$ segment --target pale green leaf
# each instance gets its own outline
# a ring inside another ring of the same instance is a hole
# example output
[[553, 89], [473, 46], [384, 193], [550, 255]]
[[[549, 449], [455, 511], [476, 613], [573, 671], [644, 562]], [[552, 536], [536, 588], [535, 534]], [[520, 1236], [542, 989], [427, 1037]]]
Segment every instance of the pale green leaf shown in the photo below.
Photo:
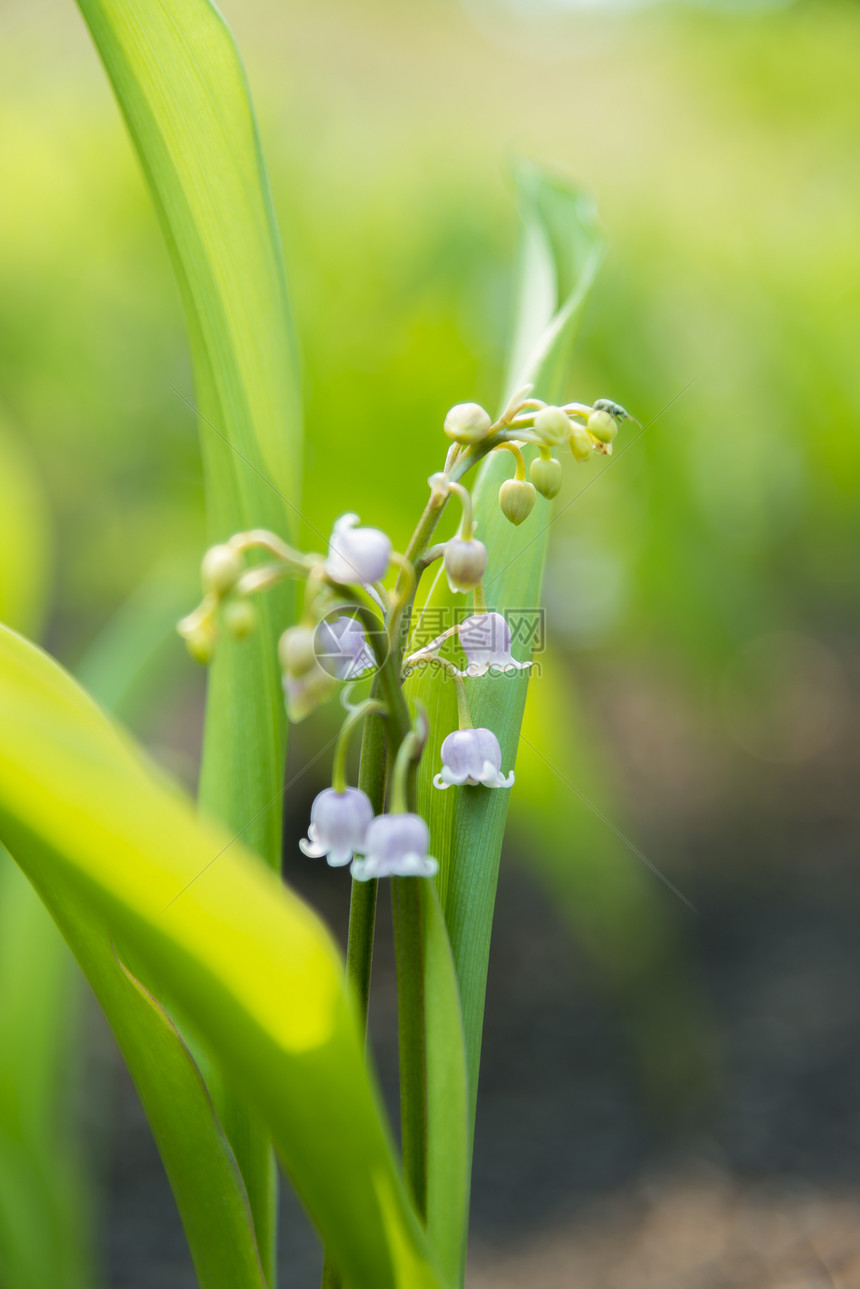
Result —
[[57, 665], [18, 636], [0, 629], [0, 837], [31, 879], [47, 890], [73, 890], [91, 928], [99, 918], [110, 935], [187, 1014], [261, 1116], [298, 1191], [351, 1289], [439, 1289], [442, 1283], [432, 1265], [423, 1234], [406, 1199], [376, 1088], [368, 1075], [352, 997], [345, 991], [342, 960], [321, 921], [233, 838], [199, 819], [178, 791], [165, 782]]
[[[210, 539], [219, 541], [238, 531], [261, 526], [288, 537], [295, 511], [300, 473], [300, 412], [298, 374], [278, 237], [245, 76], [231, 36], [218, 10], [206, 0], [77, 0], [112, 83], [155, 202], [184, 301], [191, 346], [204, 466]], [[242, 836], [275, 869], [281, 857], [281, 794], [285, 752], [285, 724], [275, 641], [290, 619], [290, 594], [282, 589], [259, 602], [259, 626], [250, 641], [221, 640], [210, 676], [201, 783], [201, 805]], [[209, 1080], [248, 1187], [267, 1273], [273, 1277], [275, 1202], [269, 1147], [243, 1105], [212, 1070]]]
[[465, 1258], [469, 1165], [468, 1097], [464, 1037], [457, 981], [449, 940], [435, 886], [429, 881], [422, 892], [422, 914], [425, 978], [425, 1012], [427, 1076], [427, 1230], [443, 1274], [451, 1285], [459, 1282]]
[[179, 1033], [157, 1001], [119, 960], [104, 918], [93, 910], [75, 880], [54, 870], [49, 875], [23, 863], [24, 867], [83, 969], [107, 1017], [133, 1079], [163, 1161], [184, 1226], [201, 1289], [266, 1289], [249, 1204], [238, 1166], [216, 1116], [206, 1086]]
[[81, 1019], [79, 978], [75, 965], [47, 911], [27, 880], [0, 845], [0, 1139], [0, 1283], [7, 1289], [41, 1289], [48, 1284], [59, 1289], [84, 1289], [94, 1282], [90, 1197], [74, 1135], [74, 1113], [68, 1091], [77, 1071], [77, 1029]]
[[[41, 1289], [47, 1283], [59, 1289], [79, 1289], [93, 1283], [88, 1194], [72, 1130], [72, 1107], [66, 1093], [75, 1065], [75, 1025], [79, 1018], [78, 976], [66, 947], [31, 886], [0, 847], [0, 1050], [3, 1054], [0, 1076], [0, 1282], [9, 1289]], [[0, 429], [0, 620], [26, 631], [37, 632], [49, 601], [53, 556], [48, 504], [37, 472], [23, 444], [8, 434], [5, 424]]]

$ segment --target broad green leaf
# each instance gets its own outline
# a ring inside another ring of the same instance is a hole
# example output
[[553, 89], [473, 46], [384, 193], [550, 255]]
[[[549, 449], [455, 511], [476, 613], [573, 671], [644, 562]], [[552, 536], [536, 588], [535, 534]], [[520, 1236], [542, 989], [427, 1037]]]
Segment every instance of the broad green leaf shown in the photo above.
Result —
[[187, 1236], [201, 1289], [266, 1289], [247, 1194], [234, 1157], [217, 1117], [202, 1077], [178, 1031], [153, 996], [120, 962], [104, 917], [94, 910], [76, 882], [55, 871], [47, 875], [22, 864], [76, 957], [103, 1008], [136, 1087], [160, 1151]]
[[451, 1285], [459, 1283], [465, 1259], [469, 1167], [468, 1158], [468, 1097], [464, 1037], [458, 987], [449, 940], [435, 885], [428, 881], [422, 891], [422, 912], [425, 982], [425, 1014], [427, 1081], [427, 1231], [443, 1274]]
[[[288, 537], [296, 502], [300, 455], [298, 375], [278, 237], [244, 73], [231, 36], [218, 10], [206, 0], [77, 0], [112, 83], [156, 205], [184, 301], [191, 346], [204, 466], [210, 539], [219, 541], [240, 530], [263, 526]], [[285, 724], [275, 645], [289, 617], [289, 594], [282, 590], [259, 603], [259, 627], [250, 641], [222, 640], [210, 676], [200, 796], [202, 806], [236, 832], [274, 868], [281, 864], [281, 793], [284, 772]], [[267, 1273], [273, 1277], [275, 1201], [269, 1150], [252, 1118], [213, 1071], [209, 1080], [247, 1184]]]
[[[40, 893], [82, 966], [110, 1024], [146, 1112], [177, 1203], [201, 1286], [222, 1289], [238, 1286], [266, 1289], [247, 1194], [230, 1146], [215, 1113], [208, 1090], [181, 1035], [158, 1002], [121, 961], [100, 918], [92, 918], [70, 882], [59, 899], [57, 877], [39, 886]], [[160, 566], [135, 590], [89, 649], [79, 669], [79, 676], [112, 711], [133, 712], [145, 699], [153, 678], [164, 672], [166, 638], [175, 638], [175, 622], [192, 590], [178, 568]]]
[[0, 1283], [7, 1289], [39, 1289], [48, 1284], [60, 1289], [85, 1289], [93, 1284], [90, 1195], [74, 1135], [75, 1114], [69, 1093], [77, 1066], [77, 1030], [80, 1019], [80, 982], [74, 962], [39, 897], [0, 845], [0, 1131]]
[[[525, 228], [520, 273], [520, 302], [507, 395], [532, 382], [536, 395], [551, 401], [569, 395], [569, 360], [587, 295], [602, 257], [602, 241], [592, 204], [585, 194], [531, 166], [522, 168], [517, 179]], [[508, 805], [508, 793], [474, 786], [438, 793], [432, 786], [436, 748], [430, 747], [422, 762], [419, 789], [420, 809], [432, 822], [431, 846], [441, 865], [439, 887], [459, 983], [466, 1043], [470, 1106], [470, 1134], [473, 1127], [490, 938], [500, 853]], [[508, 523], [499, 511], [497, 496], [500, 483], [512, 473], [509, 453], [499, 453], [486, 459], [474, 490], [476, 529], [491, 554], [486, 590], [489, 606], [521, 622], [532, 619], [541, 601], [541, 581], [551, 508], [540, 496], [530, 518], [518, 528]], [[526, 672], [487, 677], [466, 682], [474, 725], [492, 728], [499, 738], [505, 770], [514, 764], [528, 681]], [[455, 726], [452, 684], [426, 668], [410, 686], [410, 693], [426, 705], [437, 741]], [[529, 648], [514, 643], [515, 656], [526, 657]]]
[[[93, 1281], [88, 1188], [74, 1143], [73, 1110], [67, 1092], [75, 1059], [79, 995], [77, 971], [59, 934], [34, 890], [0, 847], [0, 1146], [0, 1282], [9, 1289], [40, 1289], [48, 1283], [59, 1289], [81, 1289]], [[48, 506], [38, 476], [23, 445], [9, 434], [0, 427], [0, 619], [19, 629], [38, 632], [49, 600], [53, 555]]]
[[367, 1071], [353, 997], [345, 990], [341, 957], [321, 921], [233, 837], [196, 816], [192, 806], [145, 762], [142, 756], [56, 664], [15, 634], [0, 629], [0, 837], [30, 878], [47, 891], [73, 891], [91, 930], [100, 920], [118, 945], [192, 1021], [270, 1130], [284, 1165], [351, 1289], [442, 1289], [421, 1230], [406, 1198], [377, 1091]]

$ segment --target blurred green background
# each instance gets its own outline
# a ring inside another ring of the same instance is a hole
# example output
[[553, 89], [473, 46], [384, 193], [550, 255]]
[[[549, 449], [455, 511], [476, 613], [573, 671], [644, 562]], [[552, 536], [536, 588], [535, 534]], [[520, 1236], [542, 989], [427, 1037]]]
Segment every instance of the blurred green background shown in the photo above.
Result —
[[[546, 588], [548, 648], [534, 691], [512, 804], [510, 874], [502, 883], [500, 955], [518, 946], [518, 902], [534, 920], [522, 967], [528, 980], [547, 919], [560, 927], [555, 991], [579, 999], [563, 1054], [529, 1030], [509, 1087], [503, 1038], [488, 1032], [490, 1098], [527, 1084], [536, 1099], [553, 1060], [575, 1082], [583, 1016], [620, 1017], [622, 1037], [605, 1059], [636, 1098], [651, 1107], [712, 1105], [707, 1167], [725, 1176], [830, 1174], [860, 1184], [858, 1110], [840, 1101], [832, 1152], [739, 1159], [730, 1143], [752, 1132], [740, 1108], [733, 1138], [718, 1127], [747, 1056], [776, 1078], [831, 1042], [819, 1087], [801, 1066], [789, 1093], [809, 1105], [809, 1142], [831, 1141], [816, 1116], [858, 1066], [856, 1018], [839, 1009], [857, 964], [845, 918], [857, 903], [857, 565], [860, 483], [860, 243], [858, 239], [860, 6], [837, 0], [778, 5], [532, 4], [503, 0], [248, 1], [224, 5], [248, 70], [275, 195], [304, 366], [307, 443], [303, 504], [309, 548], [345, 508], [405, 541], [444, 449], [440, 422], [454, 401], [499, 402], [518, 230], [509, 167], [522, 154], [558, 167], [594, 191], [610, 241], [569, 383], [570, 398], [620, 400], [647, 429], [624, 429], [610, 467], [568, 465], [553, 524]], [[34, 633], [129, 719], [173, 771], [194, 785], [203, 678], [167, 631], [175, 611], [193, 596], [203, 536], [201, 475], [180, 306], [152, 211], [104, 77], [72, 4], [0, 4], [0, 616]], [[507, 1284], [491, 1238], [507, 1212], [491, 1181], [502, 1164], [478, 1136], [476, 1283]], [[149, 679], [129, 688], [112, 672], [120, 656], [154, 650]], [[627, 1164], [594, 1173], [596, 1188], [633, 1186], [639, 1149], [618, 1147]], [[291, 757], [300, 766], [328, 731], [325, 715], [296, 732]], [[287, 857], [287, 873], [326, 903], [332, 888]], [[303, 782], [287, 806], [294, 836], [318, 781]], [[536, 1259], [516, 1283], [561, 1285]], [[647, 868], [643, 855], [698, 907], [694, 914]], [[763, 1136], [782, 1143], [796, 1121], [787, 1110]], [[137, 1278], [115, 1284], [184, 1284], [181, 1274]], [[512, 1195], [529, 1174], [510, 1163]], [[563, 1185], [592, 1190], [589, 1170]], [[767, 1038], [774, 1015], [792, 1034]]]

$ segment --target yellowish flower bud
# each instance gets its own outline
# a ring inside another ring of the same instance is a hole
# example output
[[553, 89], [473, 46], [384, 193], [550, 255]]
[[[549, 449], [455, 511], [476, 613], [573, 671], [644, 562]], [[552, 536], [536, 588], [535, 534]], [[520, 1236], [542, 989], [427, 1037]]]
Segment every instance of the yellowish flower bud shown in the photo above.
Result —
[[449, 586], [453, 592], [464, 592], [472, 589], [480, 584], [487, 567], [487, 550], [483, 543], [475, 539], [467, 540], [456, 537], [450, 539], [446, 544], [443, 560]]
[[464, 403], [453, 406], [447, 414], [444, 423], [444, 431], [452, 440], [465, 445], [478, 443], [488, 436], [492, 426], [492, 421], [486, 410], [476, 403]]
[[198, 625], [183, 633], [187, 649], [192, 658], [204, 665], [210, 664], [213, 656], [216, 633], [213, 623], [207, 621]]
[[564, 443], [570, 435], [571, 424], [569, 418], [561, 408], [553, 406], [549, 406], [540, 410], [535, 414], [533, 425], [535, 434], [545, 443], [549, 445], [558, 445]]
[[250, 635], [256, 626], [257, 617], [255, 607], [247, 599], [236, 599], [225, 607], [223, 617], [225, 626], [232, 636], [238, 639], [243, 639]]
[[285, 630], [280, 638], [278, 648], [279, 663], [282, 671], [293, 676], [302, 676], [318, 665], [315, 649], [315, 632], [308, 627], [296, 626]]
[[502, 512], [509, 521], [516, 525], [520, 525], [528, 516], [531, 512], [535, 503], [536, 493], [534, 485], [528, 481], [515, 479], [509, 479], [502, 484], [499, 491], [499, 502]]
[[227, 544], [221, 544], [211, 547], [205, 554], [202, 562], [201, 573], [203, 591], [212, 592], [220, 597], [230, 591], [235, 584], [242, 571], [242, 562], [238, 554]]
[[546, 498], [550, 500], [556, 497], [561, 489], [563, 476], [562, 467], [559, 461], [553, 458], [546, 459], [538, 456], [532, 462], [530, 468], [530, 478], [536, 489]]
[[588, 432], [596, 439], [605, 444], [611, 443], [618, 434], [618, 426], [616, 420], [608, 411], [602, 410], [591, 411], [587, 421]]
[[587, 430], [579, 424], [573, 424], [569, 440], [572, 453], [576, 461], [584, 461], [589, 459], [593, 453], [594, 444]]

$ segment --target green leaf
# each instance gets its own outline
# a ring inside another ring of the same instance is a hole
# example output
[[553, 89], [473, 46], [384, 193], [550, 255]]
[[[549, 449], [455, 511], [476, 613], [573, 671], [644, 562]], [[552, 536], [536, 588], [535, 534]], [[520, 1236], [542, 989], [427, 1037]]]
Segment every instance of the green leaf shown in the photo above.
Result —
[[61, 1289], [80, 1289], [94, 1282], [90, 1195], [75, 1140], [73, 1107], [68, 1093], [78, 1068], [76, 1034], [81, 1017], [79, 976], [67, 948], [33, 888], [0, 845], [0, 1083], [0, 1281], [6, 1289], [42, 1289], [46, 1284]]
[[[525, 225], [520, 272], [519, 308], [507, 394], [533, 382], [536, 395], [550, 401], [566, 396], [570, 354], [580, 323], [585, 301], [602, 257], [603, 245], [592, 202], [582, 191], [551, 177], [535, 166], [526, 166], [518, 174], [518, 192]], [[466, 1044], [470, 1104], [469, 1123], [473, 1131], [488, 958], [500, 852], [507, 813], [508, 793], [472, 786], [440, 793], [431, 786], [438, 765], [435, 745], [423, 757], [419, 782], [419, 809], [432, 823], [431, 847], [441, 864], [439, 887], [459, 983]], [[500, 484], [511, 472], [509, 453], [495, 453], [484, 462], [473, 494], [478, 534], [490, 552], [490, 567], [486, 589], [489, 607], [513, 617], [534, 614], [541, 602], [541, 582], [551, 508], [540, 496], [530, 519], [517, 528], [502, 517], [497, 500]], [[506, 771], [514, 764], [528, 681], [527, 672], [514, 675], [488, 676], [466, 682], [474, 725], [492, 728], [499, 738]], [[430, 716], [434, 740], [439, 741], [455, 726], [453, 686], [428, 667], [410, 682], [410, 696], [423, 702]], [[528, 652], [514, 644], [514, 654]], [[440, 805], [439, 796], [452, 799]]]
[[146, 763], [141, 755], [57, 665], [14, 633], [0, 628], [0, 836], [30, 879], [64, 903], [67, 891], [80, 903], [90, 935], [100, 924], [190, 1019], [252, 1104], [274, 1140], [286, 1168], [351, 1289], [442, 1289], [422, 1232], [407, 1202], [375, 1086], [367, 1072], [353, 998], [344, 988], [342, 960], [321, 921], [234, 838], [197, 817], [193, 807]]
[[[144, 1107], [179, 1209], [201, 1287], [219, 1289], [239, 1286], [266, 1289], [246, 1189], [228, 1140], [216, 1116], [206, 1085], [179, 1031], [158, 1002], [120, 959], [101, 920], [86, 916], [86, 908], [69, 882], [59, 899], [57, 877], [39, 886], [40, 893], [84, 970], [110, 1024]], [[193, 590], [180, 569], [170, 564], [155, 568], [115, 614], [85, 656], [77, 674], [113, 712], [131, 713], [147, 700], [148, 692], [164, 670], [166, 638], [176, 639], [175, 623]]]
[[[89, 1194], [74, 1139], [72, 1106], [67, 1092], [75, 1066], [75, 1027], [79, 1017], [78, 975], [65, 945], [34, 890], [0, 847], [0, 1050], [3, 1054], [0, 1076], [0, 1282], [9, 1289], [41, 1289], [47, 1283], [59, 1289], [78, 1289], [93, 1282]], [[37, 632], [49, 602], [53, 557], [48, 504], [24, 445], [6, 432], [6, 424], [0, 425], [0, 619], [20, 629]]]
[[[300, 473], [300, 416], [298, 371], [277, 232], [244, 73], [231, 36], [218, 10], [206, 0], [77, 0], [112, 82], [155, 203], [184, 301], [191, 346], [204, 466], [210, 540], [262, 526], [288, 537]], [[285, 754], [285, 724], [275, 641], [290, 619], [290, 594], [285, 588], [259, 602], [259, 629], [246, 641], [221, 640], [210, 675], [200, 796], [202, 806], [242, 836], [275, 869], [281, 857], [281, 794]], [[213, 1072], [209, 1081], [246, 1180], [268, 1275], [273, 1277], [275, 1200], [269, 1149], [245, 1108]]]
[[134, 1081], [164, 1163], [187, 1236], [201, 1289], [266, 1289], [248, 1199], [238, 1166], [213, 1108], [206, 1086], [183, 1040], [161, 1006], [119, 960], [103, 917], [94, 914], [76, 882], [55, 871], [48, 875], [23, 865], [84, 971], [106, 1015]]
[[427, 1076], [427, 1231], [445, 1279], [452, 1285], [460, 1282], [465, 1260], [468, 1205], [469, 1157], [468, 1101], [464, 1035], [457, 981], [450, 944], [435, 885], [427, 881], [422, 889], [422, 916], [425, 982], [424, 998]]

